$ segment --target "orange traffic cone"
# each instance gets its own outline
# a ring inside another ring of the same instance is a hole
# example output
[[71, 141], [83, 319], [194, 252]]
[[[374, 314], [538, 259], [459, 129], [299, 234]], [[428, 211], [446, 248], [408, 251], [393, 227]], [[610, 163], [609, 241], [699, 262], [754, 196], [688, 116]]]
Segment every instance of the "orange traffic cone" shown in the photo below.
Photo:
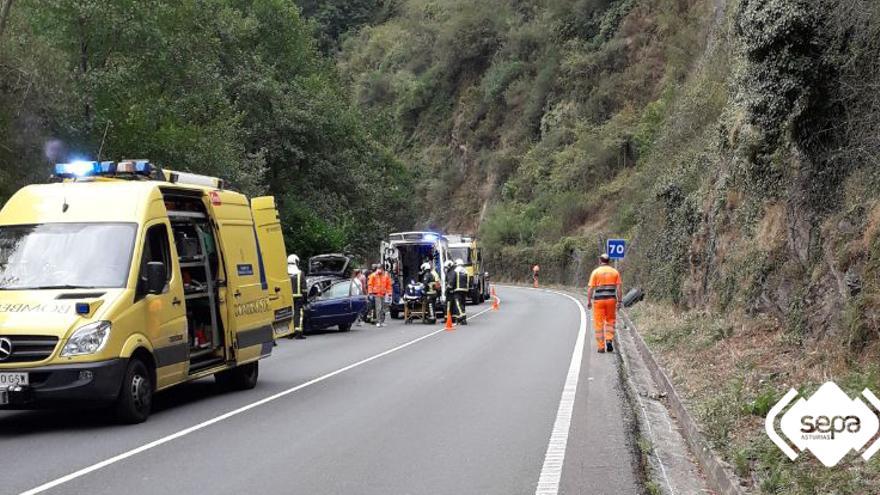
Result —
[[499, 298], [496, 296], [494, 296], [494, 302], [493, 300], [492, 310], [494, 311], [498, 311], [500, 306], [499, 302]]
[[454, 328], [452, 320], [451, 311], [448, 310], [446, 316], [445, 328], [443, 328], [447, 331], [451, 331], [455, 329]]

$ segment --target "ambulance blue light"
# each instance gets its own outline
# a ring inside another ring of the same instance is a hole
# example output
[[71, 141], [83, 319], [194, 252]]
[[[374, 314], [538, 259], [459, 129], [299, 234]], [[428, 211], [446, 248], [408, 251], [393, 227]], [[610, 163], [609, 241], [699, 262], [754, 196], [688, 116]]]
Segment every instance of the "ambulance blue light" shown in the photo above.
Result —
[[99, 174], [103, 169], [101, 163], [94, 161], [75, 161], [70, 163], [56, 164], [55, 169], [55, 175], [61, 177], [82, 177]]
[[152, 172], [152, 166], [149, 162], [145, 161], [139, 161], [135, 163], [136, 169], [136, 173], [141, 173], [148, 174]]
[[82, 315], [86, 315], [90, 313], [91, 311], [90, 304], [88, 303], [76, 303], [75, 306], [75, 310], [77, 314]]
[[439, 237], [435, 234], [425, 234], [423, 237], [425, 240], [433, 242], [438, 240]]
[[129, 160], [116, 163], [109, 161], [100, 162], [94, 161], [79, 160], [68, 163], [56, 164], [55, 169], [55, 176], [60, 178], [73, 179], [86, 177], [103, 176], [113, 176], [119, 174], [126, 174], [151, 175], [153, 171], [153, 167], [148, 160]]

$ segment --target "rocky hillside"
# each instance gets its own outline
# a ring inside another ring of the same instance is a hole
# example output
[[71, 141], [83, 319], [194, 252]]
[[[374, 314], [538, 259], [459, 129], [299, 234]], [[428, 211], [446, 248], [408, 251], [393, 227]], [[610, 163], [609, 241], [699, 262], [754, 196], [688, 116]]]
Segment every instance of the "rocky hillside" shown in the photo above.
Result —
[[382, 18], [341, 37], [338, 63], [360, 107], [385, 114], [398, 133], [395, 147], [415, 172], [425, 225], [479, 232], [491, 249], [495, 273], [522, 278], [532, 262], [542, 263], [546, 275], [560, 282], [580, 284], [607, 236], [631, 239], [631, 257], [623, 264], [628, 282], [646, 287], [651, 299], [773, 322], [796, 340], [833, 337], [857, 353], [880, 332], [880, 256], [877, 159], [880, 148], [880, 4], [859, 0], [630, 0], [460, 1], [403, 0], [381, 3]]

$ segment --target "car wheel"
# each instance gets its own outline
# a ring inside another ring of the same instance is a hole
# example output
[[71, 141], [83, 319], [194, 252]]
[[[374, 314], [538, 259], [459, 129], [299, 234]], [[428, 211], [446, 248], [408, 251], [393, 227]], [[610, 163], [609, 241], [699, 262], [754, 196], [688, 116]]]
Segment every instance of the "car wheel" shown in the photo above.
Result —
[[137, 424], [146, 421], [151, 411], [153, 392], [153, 386], [150, 372], [147, 366], [138, 358], [132, 358], [129, 362], [124, 376], [122, 386], [115, 405], [115, 416], [123, 424]]
[[348, 323], [350, 324], [340, 324], [338, 327], [340, 332], [347, 332], [351, 330], [352, 326], [352, 324]]
[[222, 390], [235, 391], [249, 390], [255, 388], [258, 381], [259, 371], [259, 362], [254, 362], [242, 365], [215, 374], [215, 381]]

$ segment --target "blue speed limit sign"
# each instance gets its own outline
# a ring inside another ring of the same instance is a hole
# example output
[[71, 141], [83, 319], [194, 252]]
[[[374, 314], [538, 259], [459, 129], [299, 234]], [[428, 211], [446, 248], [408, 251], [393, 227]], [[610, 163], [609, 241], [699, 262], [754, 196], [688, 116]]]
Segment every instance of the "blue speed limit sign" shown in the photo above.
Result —
[[626, 240], [622, 239], [608, 239], [606, 246], [606, 251], [611, 259], [624, 259], [626, 252]]

